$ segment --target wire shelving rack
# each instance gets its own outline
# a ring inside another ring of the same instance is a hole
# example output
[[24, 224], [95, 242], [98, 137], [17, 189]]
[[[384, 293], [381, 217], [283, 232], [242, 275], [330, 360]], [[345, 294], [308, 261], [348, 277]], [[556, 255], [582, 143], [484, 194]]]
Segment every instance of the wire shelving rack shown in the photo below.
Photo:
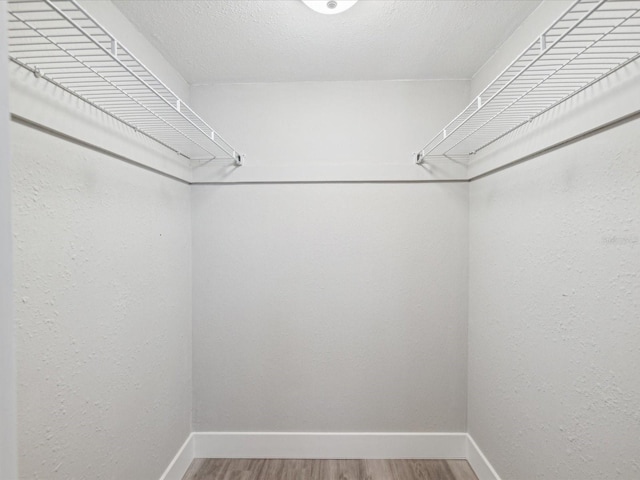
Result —
[[111, 34], [73, 0], [8, 0], [8, 36], [10, 60], [86, 102], [181, 155], [189, 159], [228, 158], [241, 165], [244, 157], [240, 154], [147, 68]]
[[416, 155], [415, 159], [418, 165], [430, 157], [447, 157], [471, 155], [495, 142], [640, 57], [640, 0], [577, 0], [482, 92], [456, 117], [428, 142]]

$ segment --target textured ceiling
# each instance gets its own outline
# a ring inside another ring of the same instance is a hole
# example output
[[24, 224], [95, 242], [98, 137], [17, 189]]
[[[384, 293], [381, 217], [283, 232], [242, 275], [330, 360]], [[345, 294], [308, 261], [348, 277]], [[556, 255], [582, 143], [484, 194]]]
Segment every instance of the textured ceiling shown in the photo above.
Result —
[[298, 0], [147, 0], [113, 0], [116, 5], [183, 75], [189, 83], [246, 82], [470, 78], [537, 5], [539, 1], [488, 0], [440, 1], [414, 0], [360, 0], [353, 8], [339, 15], [324, 15], [314, 12]]

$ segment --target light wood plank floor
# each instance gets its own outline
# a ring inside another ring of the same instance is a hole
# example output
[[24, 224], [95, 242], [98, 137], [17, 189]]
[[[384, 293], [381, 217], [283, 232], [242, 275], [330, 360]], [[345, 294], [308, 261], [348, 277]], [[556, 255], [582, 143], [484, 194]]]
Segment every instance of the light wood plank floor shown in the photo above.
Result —
[[195, 459], [182, 480], [478, 480], [466, 460], [296, 460], [274, 459]]

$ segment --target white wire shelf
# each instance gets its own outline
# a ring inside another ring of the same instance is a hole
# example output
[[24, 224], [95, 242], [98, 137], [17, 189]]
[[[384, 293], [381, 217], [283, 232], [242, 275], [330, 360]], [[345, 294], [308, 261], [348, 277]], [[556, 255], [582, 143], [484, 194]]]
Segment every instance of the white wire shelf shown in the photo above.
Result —
[[471, 155], [486, 147], [640, 57], [640, 0], [578, 0], [513, 62], [471, 103], [424, 146], [416, 155], [416, 162], [420, 164], [428, 157], [453, 157]]
[[10, 60], [70, 93], [183, 156], [192, 159], [215, 158], [228, 158], [241, 166], [243, 157], [134, 56], [112, 35], [73, 0], [8, 0], [8, 35]]

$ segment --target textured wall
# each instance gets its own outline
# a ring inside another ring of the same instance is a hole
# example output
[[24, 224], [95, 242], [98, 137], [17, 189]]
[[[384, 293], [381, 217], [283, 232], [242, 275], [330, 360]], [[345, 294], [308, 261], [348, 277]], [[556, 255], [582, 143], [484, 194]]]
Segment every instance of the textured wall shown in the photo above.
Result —
[[[12, 268], [12, 247], [10, 197], [11, 186], [10, 181], [8, 84], [6, 62], [0, 63], [0, 479], [15, 479], [16, 460], [15, 415], [16, 409], [14, 339]], [[0, 58], [7, 59], [5, 30], [0, 31]], [[4, 26], [6, 19], [6, 1], [0, 0], [0, 25]]]
[[470, 86], [471, 101], [528, 47], [574, 3], [572, 0], [543, 0], [518, 26], [509, 37], [497, 48], [493, 54], [480, 68], [476, 70], [471, 79]]
[[107, 479], [130, 480], [157, 479], [190, 432], [191, 396], [191, 292], [189, 191], [188, 186], [14, 123], [12, 130], [15, 255], [15, 277], [18, 329], [19, 470], [21, 479]]
[[157, 76], [185, 102], [189, 103], [189, 84], [175, 67], [168, 61], [121, 11], [111, 0], [79, 0], [80, 5], [115, 37], [119, 40], [150, 70]]
[[467, 184], [347, 184], [198, 186], [192, 188], [194, 277], [194, 431], [465, 431], [466, 412], [467, 218]]
[[575, 480], [630, 479], [640, 478], [640, 378], [637, 367], [640, 363], [640, 168], [640, 141], [638, 135], [640, 121], [637, 120], [471, 184], [470, 200], [469, 431], [504, 480], [551, 479]]
[[[67, 93], [42, 78], [36, 78], [32, 73], [16, 64], [9, 62], [10, 92], [10, 105], [12, 114], [108, 151], [117, 156], [164, 172], [185, 180], [191, 180], [191, 171], [188, 161], [174, 152], [118, 121], [101, 112], [85, 102]], [[174, 68], [166, 61], [109, 0], [80, 0], [81, 5], [102, 25], [118, 38], [123, 40], [128, 48], [150, 69], [181, 97], [188, 100], [189, 86]]]

